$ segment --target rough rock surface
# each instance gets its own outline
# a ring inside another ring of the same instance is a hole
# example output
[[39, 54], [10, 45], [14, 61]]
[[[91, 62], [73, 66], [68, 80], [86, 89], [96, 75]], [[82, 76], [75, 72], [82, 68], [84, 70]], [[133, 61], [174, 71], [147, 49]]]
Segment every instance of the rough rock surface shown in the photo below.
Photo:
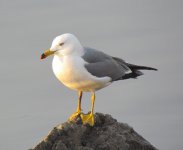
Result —
[[133, 130], [134, 129], [126, 124], [117, 122], [117, 120], [112, 118], [110, 115], [105, 115], [100, 113], [96, 113], [95, 116], [95, 124], [92, 128], [88, 125], [82, 125], [81, 121], [79, 117], [76, 123], [68, 122], [66, 122], [57, 126], [34, 148], [31, 150], [158, 150], [153, 146], [141, 136]]

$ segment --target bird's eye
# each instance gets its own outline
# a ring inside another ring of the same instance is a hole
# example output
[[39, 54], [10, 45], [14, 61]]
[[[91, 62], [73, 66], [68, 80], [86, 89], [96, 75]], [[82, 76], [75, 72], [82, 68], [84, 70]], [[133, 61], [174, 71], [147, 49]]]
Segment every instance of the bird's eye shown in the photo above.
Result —
[[65, 43], [61, 43], [59, 45], [61, 46]]

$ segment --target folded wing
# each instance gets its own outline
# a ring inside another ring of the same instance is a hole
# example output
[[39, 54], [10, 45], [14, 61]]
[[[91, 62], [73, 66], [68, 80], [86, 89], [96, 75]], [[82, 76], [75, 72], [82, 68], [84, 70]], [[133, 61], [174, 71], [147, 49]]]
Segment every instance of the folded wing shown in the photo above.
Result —
[[126, 74], [132, 71], [130, 69], [125, 63], [119, 63], [112, 57], [100, 51], [94, 50], [96, 49], [88, 48], [84, 48], [84, 52], [85, 52], [83, 56], [82, 57], [87, 63], [85, 66], [85, 67], [88, 71], [88, 72], [97, 77], [105, 77], [107, 76], [111, 78], [113, 82], [119, 79]]

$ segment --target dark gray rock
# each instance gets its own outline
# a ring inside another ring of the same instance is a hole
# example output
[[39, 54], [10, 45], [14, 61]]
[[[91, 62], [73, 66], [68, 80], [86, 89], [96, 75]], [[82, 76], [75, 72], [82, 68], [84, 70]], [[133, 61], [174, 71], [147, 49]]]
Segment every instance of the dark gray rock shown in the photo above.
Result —
[[82, 125], [80, 118], [76, 120], [79, 120], [75, 123], [70, 122], [66, 122], [57, 126], [34, 148], [31, 150], [158, 150], [153, 146], [141, 136], [133, 130], [134, 129], [126, 124], [117, 122], [117, 120], [112, 118], [110, 115], [105, 115], [100, 113], [96, 113], [95, 116], [95, 124], [92, 128], [88, 125]]

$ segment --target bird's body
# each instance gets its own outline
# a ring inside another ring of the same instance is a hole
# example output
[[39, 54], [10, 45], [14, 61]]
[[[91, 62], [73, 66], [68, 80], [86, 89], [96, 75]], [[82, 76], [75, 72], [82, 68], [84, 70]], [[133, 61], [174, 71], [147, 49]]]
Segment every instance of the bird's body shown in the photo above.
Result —
[[[93, 113], [94, 109], [95, 93], [94, 92], [111, 84], [112, 82], [131, 78], [135, 78], [143, 74], [140, 70], [157, 70], [157, 69], [149, 67], [130, 64], [119, 58], [108, 55], [100, 51], [90, 48], [83, 47], [75, 36], [71, 34], [64, 34], [57, 37], [53, 40], [51, 48], [41, 55], [41, 59], [45, 58], [50, 55], [54, 54], [52, 65], [53, 71], [58, 80], [66, 86], [71, 89], [78, 91], [79, 95], [78, 107], [75, 113], [71, 116], [69, 120], [73, 121], [78, 115], [82, 118], [83, 123], [88, 123], [93, 126], [94, 124], [94, 120]], [[92, 106], [90, 114], [85, 114], [81, 113], [81, 100], [83, 91], [92, 93]]]
[[89, 92], [90, 91], [95, 91], [104, 87], [110, 84], [111, 83], [111, 79], [108, 77], [103, 77], [99, 78], [89, 73], [85, 68], [85, 64], [88, 64], [82, 58], [75, 55], [73, 56], [64, 56], [61, 58], [57, 57], [59, 56], [54, 56], [52, 64], [53, 71], [58, 80], [60, 81], [66, 86], [74, 90], [81, 91]]

